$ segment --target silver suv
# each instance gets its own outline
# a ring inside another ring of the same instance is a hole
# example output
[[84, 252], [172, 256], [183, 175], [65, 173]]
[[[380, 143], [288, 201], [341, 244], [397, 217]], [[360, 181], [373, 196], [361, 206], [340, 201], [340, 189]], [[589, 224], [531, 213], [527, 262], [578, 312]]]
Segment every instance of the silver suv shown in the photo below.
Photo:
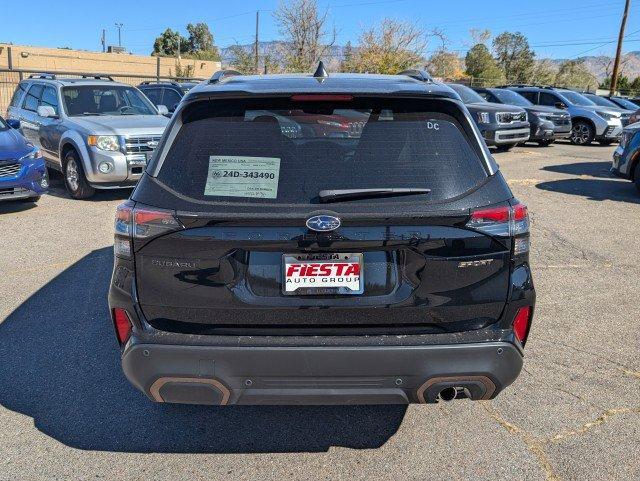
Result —
[[565, 109], [570, 113], [572, 122], [572, 132], [570, 138], [573, 144], [584, 145], [591, 144], [594, 140], [603, 145], [608, 145], [620, 139], [622, 131], [621, 111], [597, 105], [593, 102], [579, 93], [567, 89], [518, 85], [504, 86], [515, 91], [537, 105], [542, 105]]
[[48, 167], [63, 172], [66, 187], [71, 197], [78, 199], [91, 197], [97, 189], [108, 189], [133, 187], [142, 174], [169, 120], [163, 114], [167, 113], [166, 107], [161, 105], [156, 108], [137, 88], [116, 82], [108, 77], [58, 78], [54, 75], [36, 74], [18, 85], [8, 109], [8, 118], [19, 120], [22, 132], [28, 140], [40, 147]]

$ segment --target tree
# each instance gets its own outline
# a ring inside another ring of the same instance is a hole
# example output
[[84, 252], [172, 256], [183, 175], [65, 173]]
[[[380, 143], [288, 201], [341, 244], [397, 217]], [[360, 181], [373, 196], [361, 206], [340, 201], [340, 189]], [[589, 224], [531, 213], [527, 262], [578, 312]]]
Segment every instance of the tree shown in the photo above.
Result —
[[155, 39], [153, 49], [152, 55], [161, 56], [176, 56], [179, 45], [180, 47], [180, 53], [187, 53], [189, 50], [188, 40], [181, 35], [180, 33], [169, 28], [167, 28], [160, 36]]
[[638, 76], [631, 82], [630, 87], [629, 95], [636, 96], [640, 95], [640, 76]]
[[349, 53], [351, 58], [345, 65], [350, 71], [389, 74], [396, 74], [403, 70], [417, 66], [423, 62], [422, 52], [426, 46], [426, 38], [424, 30], [413, 24], [387, 18], [382, 20], [379, 26], [370, 28], [362, 32], [360, 36], [357, 51]]
[[552, 61], [548, 59], [543, 59], [535, 62], [531, 76], [529, 80], [530, 83], [540, 85], [551, 85], [555, 82], [558, 71], [558, 69]]
[[201, 60], [220, 60], [220, 55], [218, 49], [214, 44], [213, 36], [207, 24], [202, 22], [194, 24], [189, 23], [187, 26], [187, 30], [189, 34], [188, 42], [189, 48], [189, 58], [195, 58]]
[[348, 41], [345, 46], [343, 52], [343, 57], [340, 64], [340, 72], [350, 72], [354, 70], [354, 64], [353, 66], [354, 58], [354, 51], [352, 45], [350, 41]]
[[504, 74], [507, 81], [512, 82], [527, 82], [531, 77], [535, 64], [535, 54], [529, 45], [527, 38], [521, 33], [504, 32], [496, 37], [492, 43], [497, 62]]
[[583, 89], [587, 89], [595, 87], [598, 83], [596, 78], [588, 69], [582, 60], [566, 60], [561, 63], [556, 77], [555, 82], [558, 85]]
[[189, 36], [187, 39], [178, 32], [168, 28], [158, 37], [154, 40], [154, 46], [152, 55], [161, 56], [177, 56], [179, 45], [180, 51], [180, 55], [186, 58], [202, 60], [220, 60], [220, 56], [217, 48], [213, 43], [213, 36], [205, 23], [199, 23], [195, 24], [188, 24], [187, 29]]
[[434, 76], [437, 77], [454, 80], [464, 77], [464, 72], [461, 58], [456, 54], [441, 48], [430, 56], [427, 64], [429, 72]]
[[477, 44], [487, 44], [491, 37], [491, 31], [487, 29], [470, 28], [469, 33], [472, 39], [474, 45]]
[[[627, 93], [631, 89], [631, 85], [628, 77], [622, 75], [618, 75], [617, 90], [621, 93]], [[607, 76], [600, 85], [600, 88], [605, 89], [610, 89], [612, 79], [611, 76]]]
[[189, 34], [188, 40], [190, 53], [201, 50], [205, 51], [214, 49], [213, 36], [209, 29], [208, 25], [204, 23], [199, 23], [193, 24], [189, 23], [187, 26], [187, 31]]
[[285, 67], [287, 71], [300, 72], [309, 72], [335, 41], [336, 36], [335, 27], [329, 32], [327, 22], [327, 11], [320, 13], [318, 9], [317, 0], [293, 0], [286, 3], [282, 1], [273, 16], [286, 43], [282, 44]]
[[504, 82], [504, 74], [491, 54], [486, 45], [482, 43], [478, 43], [471, 48], [467, 53], [465, 58], [466, 74], [470, 76], [479, 79], [484, 85], [495, 85]]
[[229, 52], [231, 59], [230, 64], [232, 68], [244, 74], [255, 74], [255, 58], [253, 53], [240, 45], [237, 44], [229, 47]]

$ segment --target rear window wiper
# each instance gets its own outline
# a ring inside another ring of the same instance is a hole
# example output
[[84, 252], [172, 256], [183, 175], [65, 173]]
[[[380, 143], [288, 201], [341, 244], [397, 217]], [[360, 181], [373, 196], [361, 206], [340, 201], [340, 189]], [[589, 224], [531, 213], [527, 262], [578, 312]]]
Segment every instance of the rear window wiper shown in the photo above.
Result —
[[365, 199], [370, 198], [410, 195], [427, 194], [431, 192], [431, 189], [425, 188], [373, 188], [371, 189], [345, 189], [321, 190], [318, 195], [320, 202], [325, 203], [337, 202], [345, 200]]

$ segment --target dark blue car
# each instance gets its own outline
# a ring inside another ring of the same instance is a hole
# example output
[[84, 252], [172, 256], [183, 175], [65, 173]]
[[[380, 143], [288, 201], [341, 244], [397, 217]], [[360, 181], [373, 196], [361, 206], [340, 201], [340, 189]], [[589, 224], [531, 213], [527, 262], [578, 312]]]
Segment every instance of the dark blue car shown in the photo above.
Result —
[[27, 141], [18, 129], [20, 125], [18, 121], [12, 120], [6, 121], [0, 116], [0, 201], [12, 199], [22, 199], [35, 202], [47, 191], [49, 184], [46, 167], [39, 149]]

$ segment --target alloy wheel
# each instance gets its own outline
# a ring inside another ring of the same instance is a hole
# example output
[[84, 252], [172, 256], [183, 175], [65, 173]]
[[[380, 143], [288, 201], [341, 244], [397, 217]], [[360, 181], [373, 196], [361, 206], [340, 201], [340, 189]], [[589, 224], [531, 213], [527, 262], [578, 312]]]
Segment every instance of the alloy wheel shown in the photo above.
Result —
[[69, 186], [72, 191], [77, 191], [79, 187], [78, 175], [78, 171], [76, 161], [73, 159], [69, 159], [67, 163], [66, 170], [66, 179]]
[[572, 137], [575, 143], [582, 145], [588, 143], [590, 139], [591, 135], [591, 130], [587, 124], [580, 123], [573, 126], [572, 131]]

